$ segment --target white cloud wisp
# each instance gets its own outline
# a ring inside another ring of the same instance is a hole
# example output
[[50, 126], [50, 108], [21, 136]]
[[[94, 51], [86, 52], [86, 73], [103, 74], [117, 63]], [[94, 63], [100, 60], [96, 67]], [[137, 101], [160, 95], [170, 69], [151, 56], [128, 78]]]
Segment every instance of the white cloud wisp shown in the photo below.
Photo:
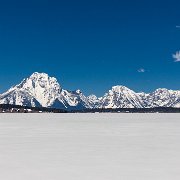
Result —
[[173, 53], [174, 62], [180, 62], [180, 51], [176, 52], [174, 55]]

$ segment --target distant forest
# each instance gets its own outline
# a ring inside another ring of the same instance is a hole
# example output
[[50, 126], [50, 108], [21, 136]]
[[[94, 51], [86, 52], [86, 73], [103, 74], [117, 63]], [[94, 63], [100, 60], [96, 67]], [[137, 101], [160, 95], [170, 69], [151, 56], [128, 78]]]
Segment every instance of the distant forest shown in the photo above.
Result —
[[34, 107], [22, 106], [18, 105], [4, 104], [0, 104], [0, 113], [40, 113], [44, 112], [51, 113], [64, 113], [68, 112], [66, 110], [58, 109], [51, 108], [39, 107]]
[[147, 108], [126, 108], [108, 109], [88, 109], [78, 110], [68, 111], [61, 109], [50, 108], [40, 107], [30, 107], [17, 105], [5, 104], [0, 104], [0, 113], [44, 113], [42, 112], [47, 113], [180, 113], [180, 108], [165, 107]]

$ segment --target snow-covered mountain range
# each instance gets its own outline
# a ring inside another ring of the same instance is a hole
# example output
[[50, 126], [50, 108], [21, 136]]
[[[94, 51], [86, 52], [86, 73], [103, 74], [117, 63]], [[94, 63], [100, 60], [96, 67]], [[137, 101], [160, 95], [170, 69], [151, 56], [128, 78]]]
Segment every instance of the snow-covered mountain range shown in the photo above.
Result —
[[160, 107], [180, 107], [180, 90], [169, 90], [164, 88], [158, 89], [153, 92], [148, 94], [143, 92], [137, 93], [131, 90], [124, 86], [113, 86], [103, 97], [97, 98], [94, 94], [87, 97], [79, 90], [73, 91], [64, 90], [58, 82], [56, 78], [48, 76], [46, 73], [40, 73], [34, 72], [30, 77], [25, 79], [19, 84], [11, 88], [6, 92], [0, 95], [0, 104], [7, 104], [22, 105], [36, 107], [50, 107], [71, 110], [79, 110], [88, 108], [92, 109], [93, 108], [137, 108]]

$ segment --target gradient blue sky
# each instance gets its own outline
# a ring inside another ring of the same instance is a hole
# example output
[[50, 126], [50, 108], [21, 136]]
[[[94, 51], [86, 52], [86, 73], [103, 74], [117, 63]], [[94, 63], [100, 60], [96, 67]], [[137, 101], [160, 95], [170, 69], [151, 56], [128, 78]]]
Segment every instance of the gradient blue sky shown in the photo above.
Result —
[[124, 85], [136, 91], [142, 91], [149, 92], [159, 87], [164, 87], [172, 89], [180, 89], [180, 62], [173, 62], [172, 54], [180, 49], [180, 28], [176, 27], [180, 25], [180, 0], [153, 0], [149, 1], [141, 0], [81, 0], [62, 0], [57, 1], [51, 0], [34, 0], [28, 1], [8, 0], [1, 3], [0, 10], [0, 92], [4, 91], [14, 84], [18, 83], [25, 77], [27, 77], [34, 72], [45, 72], [58, 79], [63, 88], [73, 90], [78, 88], [82, 90], [86, 95], [94, 93], [100, 96], [114, 85]]

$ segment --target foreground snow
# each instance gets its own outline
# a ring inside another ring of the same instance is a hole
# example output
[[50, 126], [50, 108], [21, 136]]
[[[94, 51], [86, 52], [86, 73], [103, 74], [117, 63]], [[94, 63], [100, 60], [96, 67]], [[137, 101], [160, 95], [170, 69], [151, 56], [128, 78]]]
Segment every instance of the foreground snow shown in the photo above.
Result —
[[0, 114], [0, 179], [5, 180], [171, 180], [169, 179], [180, 180], [180, 114]]

